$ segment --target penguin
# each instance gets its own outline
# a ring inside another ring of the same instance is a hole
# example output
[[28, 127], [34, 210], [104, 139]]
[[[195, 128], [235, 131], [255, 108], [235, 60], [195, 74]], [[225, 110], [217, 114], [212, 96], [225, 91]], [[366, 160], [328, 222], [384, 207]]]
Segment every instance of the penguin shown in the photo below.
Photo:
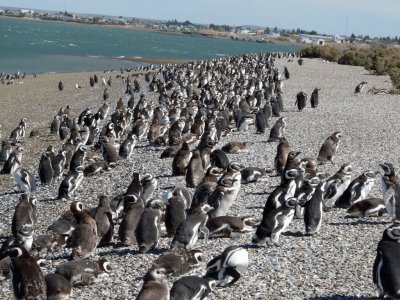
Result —
[[183, 200], [183, 197], [179, 195], [173, 195], [172, 197], [168, 199], [168, 202], [166, 206], [165, 220], [165, 224], [167, 235], [167, 237], [173, 237], [175, 234], [177, 228], [180, 224], [180, 223], [186, 219], [186, 202], [184, 198]]
[[200, 156], [200, 152], [198, 149], [194, 149], [192, 153], [193, 153], [188, 164], [186, 168], [185, 181], [186, 179], [186, 186], [194, 188], [198, 186], [201, 182], [204, 176], [204, 172], [202, 160]]
[[284, 75], [286, 80], [288, 80], [290, 78], [290, 74], [286, 66], [284, 68]]
[[108, 92], [108, 88], [105, 88], [103, 92], [103, 100], [105, 101], [109, 99], [110, 95], [109, 90]]
[[250, 217], [223, 216], [211, 218], [207, 221], [206, 227], [209, 229], [210, 235], [215, 235], [222, 232], [224, 236], [229, 237], [231, 236], [232, 232], [249, 232], [253, 231], [253, 228], [255, 224], [255, 219]]
[[50, 126], [50, 134], [55, 135], [57, 135], [59, 133], [61, 121], [61, 117], [57, 115], [56, 115], [53, 120]]
[[69, 165], [69, 170], [72, 171], [76, 170], [77, 167], [81, 167], [84, 165], [84, 161], [86, 156], [86, 152], [88, 149], [86, 146], [82, 145], [75, 150]]
[[146, 173], [141, 178], [141, 183], [143, 190], [141, 197], [142, 197], [143, 201], [147, 202], [146, 201], [152, 198], [154, 192], [157, 188], [158, 186], [158, 182], [152, 174]]
[[324, 191], [325, 183], [324, 181], [320, 181], [315, 190], [310, 200], [304, 204], [304, 219], [305, 229], [306, 235], [314, 235], [319, 231], [322, 224], [323, 210], [324, 200], [323, 195], [324, 197]]
[[73, 172], [71, 171], [65, 176], [61, 183], [58, 191], [58, 195], [57, 199], [61, 199], [70, 198], [74, 193], [80, 184], [83, 178], [83, 167], [79, 166]]
[[400, 221], [400, 211], [399, 207], [400, 199], [400, 182], [397, 180], [393, 181], [390, 181], [388, 185], [388, 189], [383, 199], [385, 203], [387, 211], [389, 215], [394, 223], [399, 223]]
[[302, 168], [301, 159], [300, 161], [299, 155], [302, 153], [299, 151], [290, 151], [287, 157], [285, 166], [281, 178], [281, 183], [284, 182], [285, 178], [286, 171], [292, 169], [297, 169], [298, 171], [298, 175], [296, 178], [296, 182], [297, 188], [298, 188], [302, 185], [297, 182], [299, 178], [303, 173], [304, 175], [304, 168]]
[[10, 142], [6, 140], [3, 140], [1, 143], [2, 146], [0, 152], [0, 163], [4, 163], [6, 162], [13, 151], [13, 148]]
[[9, 249], [0, 255], [0, 260], [7, 256], [11, 258], [10, 268], [11, 272], [12, 290], [14, 299], [46, 299], [46, 285], [43, 273], [36, 261], [23, 246], [14, 246]]
[[320, 89], [319, 88], [315, 88], [311, 95], [310, 99], [311, 107], [313, 108], [317, 108], [319, 104], [319, 93]]
[[120, 158], [116, 149], [112, 142], [107, 138], [103, 138], [101, 142], [101, 148], [102, 150], [103, 158], [106, 162], [110, 164], [111, 163], [116, 164]]
[[55, 274], [59, 274], [68, 280], [71, 286], [75, 287], [89, 285], [95, 282], [95, 278], [111, 273], [112, 269], [109, 261], [103, 258], [102, 258], [97, 261], [85, 260], [73, 260], [65, 262], [59, 265], [55, 271]]
[[391, 226], [384, 231], [381, 240], [378, 244], [376, 257], [373, 266], [373, 282], [376, 284], [380, 298], [384, 298], [388, 297], [392, 299], [400, 299], [400, 292], [399, 288], [400, 284], [400, 275], [397, 267], [399, 263], [398, 258], [398, 254], [400, 250], [400, 229], [398, 224]]
[[183, 275], [199, 265], [203, 260], [202, 251], [197, 249], [191, 250], [181, 249], [181, 251], [177, 250], [170, 252], [165, 253], [160, 256], [153, 262], [153, 266], [161, 267], [165, 269], [167, 275], [178, 276]]
[[121, 158], [128, 159], [132, 156], [133, 152], [138, 140], [135, 134], [129, 133], [127, 136], [127, 137], [122, 143], [119, 149], [119, 155]]
[[324, 195], [324, 204], [327, 208], [333, 206], [336, 201], [343, 193], [347, 188], [351, 182], [351, 178], [352, 166], [348, 163], [342, 165], [338, 172], [326, 180], [325, 190]]
[[144, 209], [143, 204], [140, 198], [133, 194], [134, 195], [129, 195], [124, 199], [125, 203], [124, 213], [122, 219], [122, 221], [119, 227], [118, 234], [119, 238], [123, 245], [130, 246], [134, 245], [137, 243], [135, 234], [136, 228], [139, 222], [141, 214], [142, 214]]
[[83, 210], [83, 206], [81, 202], [77, 201], [73, 201], [70, 206], [70, 209], [74, 216], [76, 220], [76, 226], [71, 236], [71, 239], [69, 245], [72, 249], [72, 259], [77, 260], [82, 260], [87, 258], [94, 254], [94, 250], [95, 251], [98, 244], [98, 240], [97, 225], [95, 220], [89, 216], [89, 214]]
[[146, 253], [158, 246], [159, 232], [159, 226], [162, 213], [160, 209], [145, 208], [141, 215], [135, 231], [135, 234], [139, 249], [139, 253]]
[[2, 169], [0, 172], [0, 174], [8, 174], [13, 175], [17, 169], [21, 166], [23, 154], [24, 152], [24, 148], [20, 146], [17, 146], [12, 152], [9, 156]]
[[336, 153], [337, 150], [342, 138], [342, 136], [341, 132], [337, 131], [338, 132], [335, 132], [325, 140], [320, 149], [317, 159], [318, 163], [322, 165], [329, 161], [333, 164], [334, 164], [333, 158]]
[[208, 278], [204, 278], [196, 276], [184, 276], [174, 282], [170, 292], [170, 300], [191, 300], [195, 299], [204, 300], [208, 299], [207, 296], [212, 293], [212, 292], [216, 286], [216, 281], [212, 279]]
[[58, 89], [59, 91], [63, 91], [64, 90], [64, 86], [62, 81], [59, 81], [58, 85]]
[[52, 163], [49, 155], [46, 151], [45, 153], [43, 153], [40, 160], [39, 167], [38, 171], [40, 180], [42, 185], [50, 185], [54, 177], [54, 171], [52, 167]]
[[261, 181], [266, 172], [263, 169], [255, 167], [248, 167], [241, 169], [241, 182], [242, 184], [246, 184], [256, 182]]
[[277, 153], [274, 160], [274, 164], [276, 171], [276, 175], [281, 177], [284, 171], [289, 152], [290, 152], [290, 145], [288, 140], [286, 137], [282, 137], [277, 147]]
[[36, 185], [35, 178], [28, 170], [24, 169], [18, 169], [15, 173], [15, 177], [17, 185], [20, 191], [29, 195], [35, 193], [36, 191]]
[[19, 201], [14, 211], [14, 214], [12, 220], [12, 224], [11, 229], [13, 236], [17, 236], [22, 226], [27, 225], [35, 226], [36, 222], [36, 198], [31, 197], [26, 194], [20, 194]]
[[253, 143], [245, 142], [232, 141], [224, 145], [221, 149], [223, 151], [227, 153], [234, 154], [243, 152], [247, 152], [250, 150], [248, 149], [252, 144]]
[[46, 283], [47, 291], [47, 300], [60, 300], [67, 299], [71, 296], [72, 292], [72, 287], [69, 281], [63, 276], [59, 274], [53, 273], [49, 273], [51, 274], [47, 274], [44, 278]]
[[209, 204], [203, 204], [193, 209], [191, 214], [187, 216], [185, 220], [181, 222], [177, 228], [171, 244], [171, 248], [174, 249], [179, 248], [192, 249], [197, 241], [201, 231], [204, 235], [204, 245], [208, 242], [209, 231], [206, 226], [208, 218], [207, 211], [209, 208]]
[[85, 167], [83, 171], [84, 176], [86, 177], [95, 175], [104, 171], [110, 171], [111, 169], [112, 166], [113, 168], [116, 164], [115, 163], [111, 163], [109, 164], [105, 161], [97, 161], [99, 162], [95, 162]]
[[165, 300], [169, 300], [170, 298], [168, 285], [162, 282], [166, 275], [166, 271], [164, 268], [157, 266], [152, 266], [147, 272], [144, 278], [144, 282], [142, 288], [137, 296], [136, 300], [150, 300], [154, 299]]
[[394, 166], [390, 163], [381, 163], [383, 164], [379, 164], [379, 165], [381, 169], [381, 176], [382, 174], [381, 181], [381, 185], [382, 195], [385, 200], [386, 191], [387, 192], [390, 186], [391, 182], [396, 182], [400, 179], [396, 176]]
[[275, 97], [271, 97], [270, 101], [269, 101], [271, 106], [272, 116], [275, 117], [281, 117], [281, 109], [279, 104], [276, 98]]
[[94, 87], [95, 83], [93, 78], [91, 75], [89, 78], [89, 83], [91, 87]]
[[278, 119], [273, 126], [270, 131], [270, 136], [269, 134], [268, 142], [280, 141], [281, 138], [284, 137], [285, 129], [287, 122], [286, 124], [286, 119], [283, 117], [282, 117]]
[[60, 150], [56, 156], [51, 160], [51, 164], [53, 171], [53, 180], [59, 180], [62, 178], [65, 166], [66, 160], [66, 151], [64, 150]]
[[192, 156], [189, 146], [186, 142], [184, 142], [181, 147], [176, 154], [172, 162], [172, 176], [180, 176], [185, 175], [186, 171], [186, 167], [189, 163], [190, 160]]
[[114, 228], [114, 224], [112, 218], [112, 211], [110, 206], [110, 202], [108, 197], [104, 195], [100, 195], [99, 200], [98, 207], [91, 211], [90, 216], [95, 220], [97, 227], [97, 235], [99, 239], [98, 247], [101, 247], [109, 245], [113, 238]]
[[285, 111], [284, 107], [283, 94], [280, 90], [277, 94], [276, 99], [277, 102], [279, 106], [279, 108], [281, 112]]
[[247, 267], [249, 263], [248, 254], [247, 250], [240, 246], [229, 246], [219, 255], [211, 260], [207, 265], [207, 272], [205, 276], [207, 278], [211, 278], [217, 281], [218, 285], [222, 287], [232, 286], [234, 284], [240, 279], [242, 273]]
[[213, 166], [210, 166], [207, 170], [200, 184], [202, 184], [208, 182], [213, 182], [217, 183], [223, 174], [225, 170], [224, 169]]
[[70, 132], [70, 129], [67, 124], [66, 120], [62, 120], [60, 124], [58, 133], [61, 140], [65, 140], [68, 136]]
[[364, 87], [367, 83], [366, 81], [362, 81], [361, 83], [356, 86], [354, 93], [361, 93]]
[[351, 206], [347, 211], [347, 217], [365, 217], [376, 216], [380, 217], [381, 216], [385, 213], [387, 212], [385, 203], [384, 202], [382, 198], [368, 198], [357, 202], [352, 205]]
[[306, 107], [307, 98], [307, 94], [303, 92], [299, 92], [296, 96], [296, 100], [295, 105], [297, 105], [298, 110], [301, 111]]
[[348, 209], [352, 205], [358, 202], [363, 200], [367, 197], [373, 186], [375, 182], [375, 176], [376, 176], [375, 172], [369, 170], [364, 172], [358, 177], [352, 181], [342, 195], [338, 198], [334, 204], [336, 207], [341, 208]]
[[270, 211], [266, 214], [263, 214], [263, 218], [256, 231], [252, 239], [252, 243], [262, 243], [267, 242], [268, 245], [271, 245], [267, 240], [268, 237], [273, 245], [278, 245], [280, 235], [288, 226], [292, 220], [295, 212], [295, 208], [298, 203], [297, 199], [293, 197], [285, 200], [283, 205], [277, 208]]

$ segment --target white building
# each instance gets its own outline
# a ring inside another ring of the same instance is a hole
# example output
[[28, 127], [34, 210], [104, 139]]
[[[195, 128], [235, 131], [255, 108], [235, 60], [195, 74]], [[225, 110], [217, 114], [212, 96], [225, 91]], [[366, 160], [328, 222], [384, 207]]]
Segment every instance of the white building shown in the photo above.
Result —
[[298, 39], [298, 42], [309, 44], [325, 45], [326, 42], [332, 42], [335, 40], [333, 36], [312, 35], [305, 34], [301, 34]]

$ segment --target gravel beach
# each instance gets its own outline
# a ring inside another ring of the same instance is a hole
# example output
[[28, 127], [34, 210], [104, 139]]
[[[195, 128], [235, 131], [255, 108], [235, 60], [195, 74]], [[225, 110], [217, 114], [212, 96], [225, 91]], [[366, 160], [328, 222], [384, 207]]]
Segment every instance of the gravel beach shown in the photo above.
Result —
[[[198, 248], [203, 251], [204, 261], [200, 267], [190, 271], [191, 275], [204, 276], [207, 262], [231, 245], [241, 245], [247, 247], [249, 254], [249, 267], [233, 287], [215, 289], [209, 299], [369, 299], [376, 296], [376, 288], [372, 280], [372, 268], [376, 253], [376, 248], [384, 230], [391, 223], [388, 216], [353, 219], [345, 218], [345, 210], [333, 209], [324, 214], [322, 228], [318, 234], [310, 237], [304, 235], [304, 220], [294, 219], [280, 240], [280, 247], [256, 246], [251, 244], [252, 233], [247, 233], [235, 238], [211, 238], [205, 246], [201, 238], [197, 243]], [[282, 115], [287, 118], [286, 136], [293, 148], [302, 152], [301, 157], [316, 157], [323, 141], [335, 131], [342, 131], [343, 138], [335, 159], [335, 164], [320, 166], [319, 171], [334, 174], [342, 164], [349, 162], [353, 167], [352, 179], [367, 169], [377, 171], [381, 162], [391, 162], [397, 169], [400, 165], [398, 151], [400, 132], [400, 96], [386, 94], [376, 95], [366, 93], [372, 87], [390, 89], [392, 85], [389, 76], [374, 76], [361, 67], [346, 66], [324, 62], [318, 59], [305, 59], [302, 66], [283, 58], [276, 60], [275, 65], [282, 72], [285, 65], [290, 71], [290, 79], [284, 81], [283, 91], [285, 110]], [[95, 111], [103, 104], [103, 87], [100, 83], [92, 88], [89, 84], [89, 77], [96, 73], [71, 73], [67, 74], [41, 74], [34, 78], [30, 76], [15, 81], [14, 85], [0, 85], [0, 121], [2, 138], [8, 138], [10, 133], [18, 124], [21, 118], [27, 118], [27, 137], [23, 142], [25, 151], [22, 166], [37, 176], [40, 156], [50, 144], [59, 150], [63, 142], [49, 134], [50, 123], [60, 108], [70, 104], [73, 117], [89, 106]], [[146, 147], [147, 142], [142, 142], [137, 145], [131, 158], [120, 162], [113, 170], [91, 177], [85, 177], [74, 195], [86, 207], [97, 206], [99, 194], [107, 194], [110, 198], [125, 191], [131, 181], [132, 172], [151, 173], [156, 176], [160, 186], [154, 196], [161, 199], [163, 192], [171, 190], [173, 186], [185, 184], [185, 177], [170, 177], [172, 158], [160, 159], [162, 148]], [[171, 238], [161, 237], [156, 250], [148, 254], [139, 254], [136, 247], [120, 247], [115, 233], [116, 245], [96, 249], [95, 258], [103, 257], [111, 262], [113, 273], [93, 285], [73, 288], [72, 299], [134, 299], [141, 288], [144, 275], [155, 259], [170, 246]], [[248, 153], [228, 154], [230, 160], [249, 166], [273, 168], [277, 142], [267, 143], [269, 130], [264, 135], [256, 134], [252, 125], [249, 130], [222, 137], [216, 147], [220, 148], [229, 141], [253, 142]], [[265, 202], [269, 194], [280, 182], [277, 177], [267, 175], [267, 181], [243, 185], [228, 215], [253, 216], [260, 221]], [[37, 225], [36, 234], [44, 234], [51, 223], [55, 221], [62, 212], [67, 211], [72, 200], [64, 201], [56, 200], [59, 183], [53, 183], [47, 187], [38, 186]], [[9, 175], [0, 175], [0, 236], [3, 240], [11, 234], [11, 224], [13, 213], [19, 197], [14, 177]], [[302, 90], [310, 96], [315, 87], [320, 87], [320, 106], [315, 110], [308, 105], [301, 113], [294, 104], [296, 94]], [[108, 87], [110, 92], [111, 112], [120, 97], [125, 97], [125, 84], [113, 73], [96, 72], [97, 76], [112, 77], [112, 86]], [[57, 252], [39, 255], [49, 263], [41, 269], [46, 274], [54, 271], [56, 265], [67, 260], [71, 249], [63, 249]], [[0, 299], [12, 299], [10, 279], [0, 281]], [[142, 90], [148, 99], [157, 102], [158, 94], [150, 92], [143, 76], [138, 76]], [[381, 197], [380, 175], [369, 196]], [[354, 94], [355, 85], [367, 80], [367, 85], [361, 94]], [[33, 138], [28, 137], [31, 129], [39, 129], [40, 136]], [[60, 92], [57, 87], [60, 80], [64, 83], [64, 91]], [[170, 277], [169, 288], [177, 278]], [[78, 90], [74, 87], [76, 83], [84, 87]]]

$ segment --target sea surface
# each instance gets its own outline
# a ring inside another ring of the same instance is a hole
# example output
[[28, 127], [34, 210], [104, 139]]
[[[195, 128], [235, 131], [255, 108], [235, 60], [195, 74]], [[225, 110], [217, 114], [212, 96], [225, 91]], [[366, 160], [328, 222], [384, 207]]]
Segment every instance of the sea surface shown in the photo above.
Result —
[[19, 71], [29, 73], [94, 71], [134, 67], [142, 63], [127, 62], [122, 58], [130, 57], [183, 60], [199, 60], [239, 54], [282, 51], [283, 52], [297, 52], [301, 47], [288, 45], [279, 45], [242, 41], [227, 40], [188, 36], [157, 33], [89, 25], [85, 24], [68, 24], [57, 22], [46, 22], [22, 19], [0, 18], [0, 72], [10, 73]]

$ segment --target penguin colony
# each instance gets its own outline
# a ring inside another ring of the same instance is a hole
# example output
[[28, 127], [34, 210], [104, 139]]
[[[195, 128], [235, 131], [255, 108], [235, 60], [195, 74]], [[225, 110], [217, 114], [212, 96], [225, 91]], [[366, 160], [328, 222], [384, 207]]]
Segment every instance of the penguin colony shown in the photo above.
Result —
[[[124, 95], [113, 103], [108, 88], [98, 93], [104, 102], [98, 109], [88, 108], [75, 116], [69, 106], [60, 109], [48, 129], [54, 138], [54, 147], [45, 148], [32, 172], [23, 168], [24, 147], [28, 120], [22, 119], [9, 138], [2, 141], [2, 176], [14, 176], [16, 187], [20, 193], [12, 218], [11, 234], [3, 243], [0, 253], [3, 279], [10, 280], [14, 297], [18, 299], [64, 299], [70, 296], [73, 289], [96, 283], [104, 275], [112, 275], [113, 269], [120, 267], [96, 255], [104, 246], [127, 250], [135, 255], [158, 255], [143, 276], [143, 283], [136, 294], [138, 299], [203, 299], [212, 294], [245, 280], [246, 268], [251, 260], [251, 249], [259, 247], [274, 247], [286, 243], [284, 234], [295, 218], [304, 220], [304, 236], [317, 234], [324, 224], [324, 214], [334, 209], [346, 209], [349, 217], [364, 217], [388, 215], [394, 223], [383, 232], [373, 267], [373, 280], [380, 296], [399, 297], [396, 257], [396, 246], [400, 238], [399, 183], [395, 168], [388, 162], [382, 162], [379, 170], [365, 170], [356, 177], [350, 162], [339, 166], [333, 175], [319, 171], [325, 164], [335, 164], [334, 157], [340, 156], [340, 145], [345, 136], [335, 128], [329, 136], [322, 136], [315, 159], [304, 154], [298, 149], [293, 149], [285, 133], [286, 126], [290, 126], [290, 111], [283, 106], [284, 80], [293, 80], [286, 67], [284, 73], [273, 65], [275, 60], [284, 54], [259, 54], [177, 65], [166, 65], [157, 70], [149, 67], [145, 85], [122, 74], [117, 76], [125, 86]], [[97, 195], [98, 206], [90, 207], [78, 196], [89, 177], [100, 178], [109, 172], [118, 177], [118, 169], [129, 168], [128, 160], [137, 160], [134, 149], [138, 144], [160, 153], [159, 158], [171, 161], [167, 176], [178, 176], [181, 180], [178, 186], [160, 189], [163, 178], [154, 176], [154, 170], [132, 170], [132, 181], [122, 183], [124, 192]], [[262, 184], [277, 175], [280, 183], [264, 196], [262, 214], [251, 216], [236, 216], [230, 211], [243, 185]], [[261, 167], [258, 163], [245, 167], [234, 157], [239, 153], [251, 154], [252, 143], [233, 139], [239, 131], [252, 131], [265, 136], [265, 142], [276, 147], [275, 165]], [[51, 202], [66, 209], [60, 216], [48, 216], [48, 232], [37, 231], [37, 208], [36, 192], [55, 185], [57, 192]], [[231, 247], [215, 250], [215, 256], [205, 265], [201, 249], [208, 246], [209, 239], [231, 238]], [[39, 265], [39, 258], [53, 253], [63, 253], [67, 260], [52, 265], [59, 265], [45, 276]], [[319, 88], [314, 88], [309, 106], [304, 92], [299, 92], [296, 103], [299, 113], [308, 107], [316, 108], [324, 104], [318, 96]], [[379, 176], [382, 181], [382, 198], [367, 197]], [[158, 103], [147, 100], [141, 89], [159, 94]], [[90, 88], [102, 87], [96, 76], [88, 78]], [[245, 236], [249, 243], [239, 245], [234, 242], [238, 236]], [[112, 86], [112, 79], [102, 78], [103, 85]], [[65, 84], [60, 81], [57, 87], [60, 93], [64, 92]], [[168, 284], [167, 278], [172, 278], [173, 284]], [[288, 59], [297, 55], [285, 54]], [[167, 248], [160, 248], [160, 240]], [[286, 108], [294, 103], [285, 103]]]

